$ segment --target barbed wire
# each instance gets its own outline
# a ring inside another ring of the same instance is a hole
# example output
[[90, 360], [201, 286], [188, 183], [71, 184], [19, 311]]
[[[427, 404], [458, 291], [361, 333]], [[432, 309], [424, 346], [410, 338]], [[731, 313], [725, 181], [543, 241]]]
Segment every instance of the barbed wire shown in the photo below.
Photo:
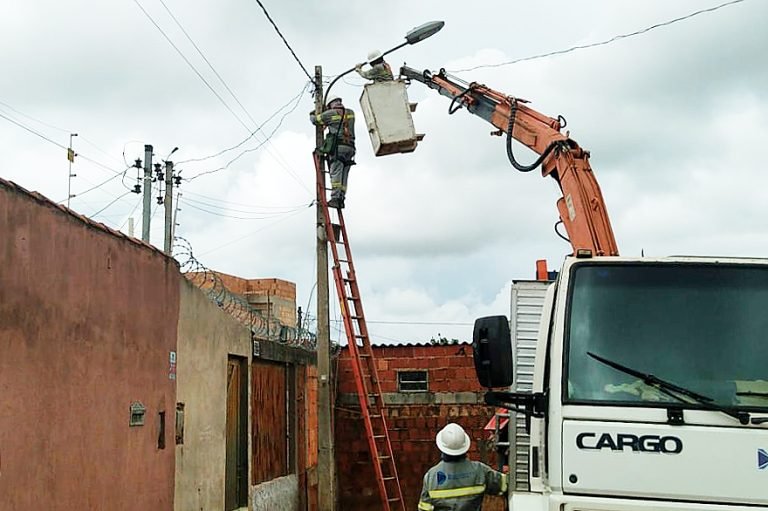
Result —
[[316, 335], [305, 328], [298, 328], [282, 324], [277, 318], [265, 316], [263, 312], [253, 307], [246, 298], [229, 290], [218, 273], [208, 268], [195, 258], [190, 242], [181, 237], [175, 237], [173, 248], [174, 257], [179, 263], [182, 274], [194, 285], [203, 291], [210, 300], [237, 320], [249, 327], [253, 337], [262, 340], [268, 340], [314, 352], [316, 348]]

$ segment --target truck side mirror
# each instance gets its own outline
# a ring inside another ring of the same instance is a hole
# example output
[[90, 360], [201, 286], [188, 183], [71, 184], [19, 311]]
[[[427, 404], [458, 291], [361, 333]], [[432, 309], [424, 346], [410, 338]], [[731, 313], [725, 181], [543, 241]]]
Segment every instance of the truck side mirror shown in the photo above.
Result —
[[511, 386], [513, 382], [513, 357], [509, 322], [506, 316], [490, 316], [477, 319], [474, 326], [473, 337], [473, 355], [475, 368], [478, 380], [482, 386], [489, 388]]

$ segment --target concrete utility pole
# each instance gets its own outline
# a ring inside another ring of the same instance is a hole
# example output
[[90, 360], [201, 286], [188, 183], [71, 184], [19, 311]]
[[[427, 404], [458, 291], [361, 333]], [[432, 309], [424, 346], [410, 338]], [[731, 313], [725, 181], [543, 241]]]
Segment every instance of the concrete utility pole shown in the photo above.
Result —
[[76, 174], [72, 174], [72, 165], [74, 161], [76, 154], [74, 151], [72, 146], [73, 138], [79, 135], [76, 133], [71, 133], [69, 139], [69, 145], [67, 153], [67, 158], [69, 162], [68, 177], [67, 208], [70, 208], [70, 199], [76, 196], [71, 193], [71, 183], [72, 177], [76, 177]]
[[177, 218], [178, 212], [182, 209], [179, 207], [180, 203], [180, 199], [182, 195], [180, 191], [177, 192], [176, 206], [174, 210], [173, 217], [173, 221], [171, 231], [171, 245], [175, 239], [175, 232], [176, 228], [179, 224], [177, 222]]
[[[320, 194], [325, 193], [325, 173], [320, 173], [316, 197], [317, 227], [316, 231], [317, 241], [317, 335], [318, 407], [317, 413], [318, 421], [318, 508], [324, 511], [335, 511], [336, 507], [334, 443], [332, 427], [331, 376], [330, 349], [329, 296], [328, 263], [328, 250], [324, 216]], [[315, 66], [315, 113], [320, 114], [324, 108], [323, 97], [322, 70], [321, 66]], [[316, 148], [323, 144], [323, 127], [319, 125], [316, 128]], [[322, 171], [325, 163], [321, 159]]]
[[165, 196], [164, 200], [165, 216], [164, 254], [171, 255], [173, 239], [173, 210], [172, 206], [173, 180], [173, 161], [165, 161]]
[[147, 243], [150, 243], [150, 230], [151, 210], [152, 198], [151, 194], [152, 172], [152, 155], [153, 149], [152, 145], [145, 145], [144, 172], [143, 190], [142, 233], [142, 240]]

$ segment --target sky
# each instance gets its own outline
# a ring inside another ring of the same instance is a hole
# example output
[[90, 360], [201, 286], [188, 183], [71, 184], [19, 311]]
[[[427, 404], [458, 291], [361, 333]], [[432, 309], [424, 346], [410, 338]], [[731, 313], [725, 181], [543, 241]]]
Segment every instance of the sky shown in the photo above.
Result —
[[[133, 163], [152, 143], [155, 162], [171, 158], [182, 177], [176, 233], [191, 245], [196, 259], [208, 268], [247, 278], [279, 277], [297, 283], [297, 304], [314, 317], [316, 272], [313, 147], [314, 131], [307, 118], [314, 105], [307, 77], [254, 0], [71, 0], [2, 0], [0, 70], [0, 177], [66, 204], [69, 171], [65, 148], [75, 132], [71, 209], [128, 233], [129, 217], [134, 217], [137, 237], [141, 235], [141, 197], [128, 191], [138, 182]], [[761, 146], [768, 137], [767, 1], [745, 0], [600, 46], [592, 45], [726, 3], [707, 0], [488, 1], [480, 6], [433, 0], [384, 2], [261, 0], [309, 75], [320, 64], [328, 79], [364, 60], [371, 49], [387, 50], [399, 44], [408, 30], [430, 20], [445, 20], [445, 28], [431, 38], [388, 55], [392, 68], [447, 69], [457, 76], [530, 101], [533, 108], [552, 117], [565, 116], [571, 137], [591, 153], [591, 164], [603, 193], [622, 256], [702, 255], [766, 256], [768, 217], [764, 214], [768, 176], [763, 172]], [[536, 172], [523, 174], [510, 167], [502, 138], [488, 136], [492, 126], [463, 110], [448, 116], [449, 100], [415, 82], [408, 89], [409, 99], [420, 104], [413, 117], [418, 132], [427, 135], [413, 154], [375, 157], [359, 114], [356, 164], [350, 173], [345, 218], [373, 343], [420, 342], [439, 337], [470, 340], [475, 317], [509, 313], [510, 281], [534, 278], [535, 260], [544, 259], [556, 270], [571, 248], [554, 233], [559, 187]], [[358, 112], [363, 80], [352, 73], [335, 84], [332, 91]], [[152, 244], [163, 246], [163, 209], [153, 206]], [[331, 298], [332, 339], [343, 339], [336, 297]], [[591, 47], [505, 65], [497, 65], [578, 46]], [[535, 155], [519, 145], [515, 148], [519, 160], [533, 161]]]

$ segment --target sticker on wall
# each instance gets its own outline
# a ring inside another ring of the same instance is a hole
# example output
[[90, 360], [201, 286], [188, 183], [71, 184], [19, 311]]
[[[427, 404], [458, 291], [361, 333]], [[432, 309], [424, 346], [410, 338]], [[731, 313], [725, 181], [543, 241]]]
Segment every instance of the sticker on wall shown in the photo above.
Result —
[[171, 380], [175, 380], [176, 378], [176, 362], [177, 358], [176, 353], [175, 351], [170, 351], [169, 362], [169, 379]]

